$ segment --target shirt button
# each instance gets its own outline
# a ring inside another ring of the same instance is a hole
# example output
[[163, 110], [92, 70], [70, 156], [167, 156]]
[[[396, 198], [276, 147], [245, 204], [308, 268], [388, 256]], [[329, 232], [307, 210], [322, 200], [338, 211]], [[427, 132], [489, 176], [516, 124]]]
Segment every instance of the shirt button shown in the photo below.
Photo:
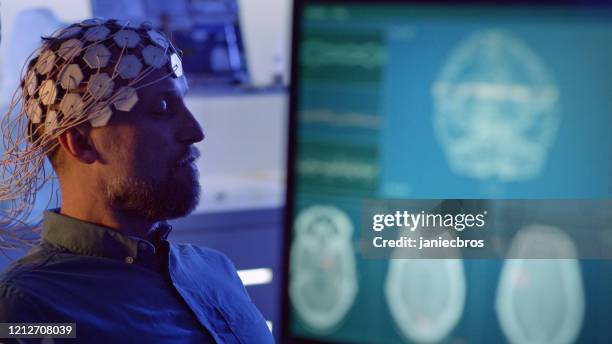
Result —
[[128, 256], [125, 258], [125, 262], [129, 264], [132, 264], [134, 260], [134, 258], [130, 256]]

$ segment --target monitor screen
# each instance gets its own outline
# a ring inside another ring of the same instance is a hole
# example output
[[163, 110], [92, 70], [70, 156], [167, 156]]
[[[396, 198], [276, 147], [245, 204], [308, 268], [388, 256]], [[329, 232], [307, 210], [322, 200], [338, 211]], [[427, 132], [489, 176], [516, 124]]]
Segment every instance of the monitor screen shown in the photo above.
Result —
[[[284, 337], [289, 342], [389, 343], [592, 342], [610, 341], [611, 336], [604, 321], [612, 316], [612, 296], [607, 291], [612, 285], [610, 260], [562, 259], [549, 260], [457, 259], [371, 259], [364, 256], [360, 244], [364, 203], [373, 200], [481, 199], [505, 206], [507, 200], [525, 201], [507, 212], [533, 233], [534, 225], [565, 247], [574, 247], [579, 226], [533, 222], [561, 209], [530, 209], [530, 200], [608, 201], [612, 193], [612, 75], [608, 72], [612, 54], [612, 8], [595, 5], [504, 4], [494, 5], [360, 1], [297, 1], [294, 11], [293, 59], [285, 259], [287, 274], [284, 296]], [[518, 236], [516, 230], [503, 238], [516, 247], [532, 241], [526, 235]]]

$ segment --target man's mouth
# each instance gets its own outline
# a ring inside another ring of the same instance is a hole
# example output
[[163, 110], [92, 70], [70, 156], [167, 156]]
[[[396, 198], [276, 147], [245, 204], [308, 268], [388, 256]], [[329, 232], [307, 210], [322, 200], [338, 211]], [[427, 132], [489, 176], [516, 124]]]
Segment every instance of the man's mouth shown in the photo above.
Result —
[[200, 156], [200, 153], [198, 149], [194, 147], [190, 147], [188, 151], [184, 154], [182, 159], [178, 160], [175, 166], [178, 167], [182, 167], [187, 166], [194, 163]]
[[196, 160], [196, 158], [192, 156], [190, 156], [188, 157], [183, 159], [178, 162], [177, 165], [178, 167], [182, 167], [192, 163]]

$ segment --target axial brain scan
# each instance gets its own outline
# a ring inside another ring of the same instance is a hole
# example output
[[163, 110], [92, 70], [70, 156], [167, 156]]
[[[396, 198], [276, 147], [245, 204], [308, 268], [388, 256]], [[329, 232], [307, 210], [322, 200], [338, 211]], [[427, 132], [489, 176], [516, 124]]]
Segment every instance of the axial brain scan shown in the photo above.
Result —
[[558, 228], [541, 225], [530, 225], [518, 231], [511, 245], [509, 257], [522, 257], [535, 258], [543, 250], [556, 251], [558, 257], [568, 257], [564, 259], [509, 259], [504, 262], [497, 292], [496, 309], [501, 326], [510, 343], [570, 343], [575, 341], [583, 321], [584, 307], [584, 294], [580, 267], [576, 258], [576, 250], [570, 237]]
[[407, 338], [419, 343], [436, 343], [445, 338], [460, 320], [465, 301], [466, 288], [462, 261], [458, 259], [395, 259], [390, 261], [388, 274], [385, 284], [385, 292], [387, 303], [397, 326]]
[[558, 110], [559, 92], [543, 61], [519, 39], [504, 31], [486, 30], [471, 35], [461, 42], [449, 57], [433, 87], [434, 104], [435, 108], [434, 123], [435, 132], [446, 153], [451, 168], [458, 174], [480, 179], [495, 179], [503, 181], [512, 181], [532, 178], [538, 175], [545, 161], [548, 150], [554, 139], [559, 125], [559, 114]]
[[328, 206], [313, 206], [301, 212], [297, 218], [295, 224], [296, 233], [292, 248], [291, 279], [290, 297], [296, 310], [304, 322], [316, 330], [323, 331], [332, 328], [340, 322], [351, 306], [357, 291], [355, 264], [351, 242], [353, 231], [353, 225], [347, 215], [337, 208]]

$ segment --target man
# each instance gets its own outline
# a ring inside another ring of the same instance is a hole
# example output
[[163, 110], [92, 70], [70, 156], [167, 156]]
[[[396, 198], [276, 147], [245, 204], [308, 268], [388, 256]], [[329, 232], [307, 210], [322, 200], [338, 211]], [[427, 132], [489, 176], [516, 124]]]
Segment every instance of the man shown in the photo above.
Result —
[[[29, 65], [22, 87], [31, 145], [19, 154], [35, 162], [24, 166], [40, 168], [40, 162], [32, 152], [44, 152], [49, 158], [58, 177], [62, 196], [60, 208], [45, 211], [41, 242], [0, 276], [0, 323], [76, 323], [76, 339], [65, 339], [70, 342], [99, 343], [268, 343], [274, 342], [263, 318], [248, 296], [231, 262], [219, 252], [190, 245], [169, 243], [166, 239], [171, 229], [165, 220], [188, 215], [195, 207], [199, 198], [198, 173], [194, 161], [200, 155], [193, 144], [202, 140], [204, 135], [198, 123], [182, 101], [188, 86], [176, 51], [165, 37], [146, 24], [136, 27], [114, 20], [91, 19], [70, 26], [44, 42], [39, 54]], [[21, 188], [20, 173], [9, 179]], [[4, 166], [22, 161], [6, 157]], [[0, 200], [9, 198], [9, 191], [0, 192]]]

